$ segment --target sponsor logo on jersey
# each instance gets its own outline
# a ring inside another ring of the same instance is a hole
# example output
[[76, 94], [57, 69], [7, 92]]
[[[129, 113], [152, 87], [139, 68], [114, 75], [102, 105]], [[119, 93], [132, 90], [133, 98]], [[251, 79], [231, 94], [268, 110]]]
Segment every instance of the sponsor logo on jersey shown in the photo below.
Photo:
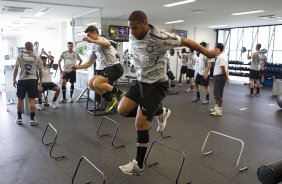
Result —
[[173, 47], [178, 47], [179, 45], [180, 44], [176, 44], [170, 43], [166, 41], [164, 42], [164, 46]]

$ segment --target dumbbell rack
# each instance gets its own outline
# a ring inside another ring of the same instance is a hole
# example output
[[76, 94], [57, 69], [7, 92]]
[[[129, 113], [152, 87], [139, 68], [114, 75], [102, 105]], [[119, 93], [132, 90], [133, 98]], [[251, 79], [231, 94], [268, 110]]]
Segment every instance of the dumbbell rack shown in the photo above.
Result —
[[229, 75], [236, 76], [245, 77], [249, 77], [249, 68], [250, 64], [245, 64], [241, 61], [235, 61], [231, 60], [229, 63], [228, 70], [229, 68]]

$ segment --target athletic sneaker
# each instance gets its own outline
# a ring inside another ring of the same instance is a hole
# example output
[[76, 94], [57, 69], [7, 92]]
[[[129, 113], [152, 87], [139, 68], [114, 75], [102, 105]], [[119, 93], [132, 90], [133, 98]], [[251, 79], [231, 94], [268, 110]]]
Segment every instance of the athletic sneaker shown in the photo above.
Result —
[[158, 132], [162, 132], [166, 126], [167, 120], [169, 117], [171, 113], [171, 110], [167, 108], [163, 108], [163, 113], [156, 118], [158, 121], [157, 133]]
[[255, 96], [258, 97], [261, 95], [258, 93], [256, 93]]
[[39, 104], [37, 108], [38, 111], [42, 111], [42, 107], [43, 108], [42, 104]]
[[217, 116], [222, 116], [222, 110], [215, 110], [215, 111], [210, 113], [210, 115]]
[[121, 166], [119, 166], [119, 168], [121, 171], [122, 172], [125, 174], [131, 175], [135, 175], [137, 176], [142, 174], [142, 170], [144, 169], [140, 169], [138, 165], [138, 163], [134, 158], [134, 160], [129, 162], [128, 164]]
[[68, 101], [69, 103], [73, 103], [73, 99], [71, 98], [69, 98]]
[[121, 91], [120, 93], [116, 95], [118, 101], [120, 101], [125, 94], [126, 92], [125, 91]]
[[118, 100], [115, 98], [113, 98], [112, 101], [108, 102], [105, 112], [107, 113], [111, 111], [112, 111], [113, 108], [118, 104]]
[[17, 118], [16, 120], [16, 124], [21, 125], [22, 123], [22, 119]]
[[36, 120], [34, 119], [35, 120], [30, 120], [30, 126], [33, 126], [38, 124]]
[[194, 102], [201, 101], [201, 99], [199, 98], [195, 98], [191, 100]]
[[193, 89], [189, 88], [185, 91], [189, 92], [193, 92], [195, 90]]
[[209, 104], [209, 100], [205, 100], [201, 103], [203, 104], [206, 105], [204, 104]]
[[252, 94], [247, 94], [246, 97], [254, 97], [254, 95]]
[[210, 114], [211, 113], [213, 112], [216, 111], [217, 107], [213, 107], [215, 108], [209, 109]]
[[61, 103], [67, 103], [67, 100], [66, 99], [62, 99], [58, 102]]
[[56, 102], [52, 102], [52, 107], [53, 109], [57, 109], [57, 103]]

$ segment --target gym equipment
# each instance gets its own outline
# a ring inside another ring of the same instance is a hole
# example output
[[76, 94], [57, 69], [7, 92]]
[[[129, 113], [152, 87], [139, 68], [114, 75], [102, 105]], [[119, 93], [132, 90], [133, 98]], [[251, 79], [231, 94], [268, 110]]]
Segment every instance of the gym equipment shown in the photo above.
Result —
[[280, 108], [282, 108], [282, 94], [281, 94], [277, 96], [277, 103]]
[[[252, 51], [250, 50], [251, 49], [247, 50], [246, 47], [242, 47], [241, 49], [241, 53], [245, 53], [246, 51]], [[262, 54], [266, 54], [267, 53], [267, 49], [263, 49], [260, 51]]]
[[[49, 155], [50, 155], [50, 157], [54, 159], [64, 158], [67, 156], [53, 156], [52, 153], [54, 146], [55, 145], [58, 134], [56, 129], [50, 124], [52, 123], [48, 123], [46, 127], [43, 135], [41, 140], [42, 144], [47, 145], [47, 146], [52, 144]], [[44, 138], [49, 127], [51, 127], [51, 129], [55, 132], [55, 136], [53, 142], [48, 143], [44, 143]]]
[[97, 100], [96, 102], [95, 93], [94, 94], [94, 99], [92, 108], [89, 107], [90, 103], [91, 100], [92, 102], [92, 99], [90, 97], [90, 91], [91, 91], [88, 87], [87, 89], [87, 95], [86, 110], [88, 113], [93, 115], [94, 116], [104, 115], [108, 114], [112, 114], [116, 113], [116, 109], [115, 107], [112, 111], [108, 112], [105, 112], [106, 107], [107, 105], [106, 101], [102, 98], [100, 104]]
[[178, 173], [176, 179], [176, 184], [178, 184], [178, 179], [179, 181], [180, 174], [182, 170], [183, 165], [185, 160], [185, 155], [184, 153], [177, 150], [157, 140], [154, 140], [151, 144], [148, 150], [148, 152], [145, 158], [144, 162], [147, 167], [150, 167], [158, 165], [159, 162], [157, 162], [150, 164], [147, 163], [148, 158], [151, 152], [151, 150], [153, 146], [156, 143], [169, 149], [175, 152], [180, 154], [182, 159], [181, 158], [181, 162], [180, 164]]
[[102, 124], [106, 118], [109, 122], [110, 122], [114, 123], [116, 126], [116, 128], [113, 136], [112, 141], [111, 143], [114, 148], [118, 148], [125, 147], [125, 145], [115, 145], [114, 140], [115, 142], [116, 135], [118, 131], [119, 125], [119, 123], [105, 116], [104, 116], [100, 122], [100, 123], [97, 130], [96, 134], [100, 137], [108, 136], [110, 134], [99, 134], [99, 131], [102, 125]]
[[276, 184], [282, 182], [282, 160], [266, 165], [264, 165], [258, 168], [257, 173], [258, 178], [261, 183], [264, 184]]
[[[102, 175], [103, 180], [102, 184], [105, 184], [106, 182], [106, 177], [102, 171], [91, 162], [84, 156], [82, 156], [79, 161], [73, 176], [72, 179], [72, 184], [74, 184], [74, 180], [76, 176], [78, 170], [82, 161], [84, 160], [97, 171]], [[92, 181], [91, 181], [89, 182], [85, 183], [88, 184], [92, 183]]]
[[246, 47], [242, 47], [241, 49], [241, 53], [245, 53], [247, 51]]
[[170, 49], [169, 52], [171, 56], [174, 56], [175, 52], [174, 49]]
[[202, 152], [204, 155], [205, 156], [211, 154], [212, 154], [213, 151], [212, 150], [207, 152], [204, 152], [204, 149], [208, 139], [211, 133], [212, 134], [216, 134], [227, 138], [232, 139], [241, 143], [242, 146], [241, 147], [240, 153], [236, 164], [236, 169], [240, 172], [244, 171], [248, 169], [248, 167], [245, 167], [239, 168], [239, 164], [242, 152], [243, 152], [244, 146], [244, 142], [240, 139], [233, 137], [232, 137], [228, 135], [224, 134], [214, 131], [210, 131], [207, 135], [206, 139], [205, 140], [202, 148]]
[[[276, 79], [274, 79], [273, 82], [273, 87], [272, 92], [273, 96], [277, 96], [280, 94], [282, 93], [282, 80]], [[278, 97], [277, 97], [277, 101], [278, 101]]]

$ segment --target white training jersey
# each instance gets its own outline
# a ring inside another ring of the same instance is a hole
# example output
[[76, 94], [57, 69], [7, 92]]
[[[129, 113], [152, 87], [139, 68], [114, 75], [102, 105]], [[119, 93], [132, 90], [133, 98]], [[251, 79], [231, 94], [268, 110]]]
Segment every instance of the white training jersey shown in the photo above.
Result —
[[187, 64], [189, 58], [188, 53], [182, 53], [182, 66], [187, 66], [188, 62]]
[[69, 51], [65, 51], [61, 54], [60, 59], [64, 60], [64, 66], [63, 71], [66, 72], [70, 72], [72, 71], [71, 67], [74, 65], [76, 65], [77, 61], [77, 60], [81, 60], [80, 56], [79, 55], [79, 54], [74, 51], [70, 52]]
[[192, 70], [196, 70], [195, 69], [196, 55], [193, 53], [189, 53], [188, 56], [187, 68]]
[[38, 79], [37, 73], [39, 68], [42, 68], [42, 64], [38, 57], [33, 54], [35, 53], [27, 51], [23, 51], [23, 52], [19, 54], [17, 58], [16, 65], [20, 65], [19, 66], [20, 71], [18, 80], [25, 80], [34, 79]]
[[[113, 65], [118, 64], [120, 63], [118, 59], [117, 59], [115, 55], [117, 52], [113, 46], [107, 47], [102, 46], [97, 44], [93, 44], [93, 53], [94, 51], [97, 57], [96, 62], [96, 70], [102, 70], [108, 67]], [[103, 41], [107, 40], [106, 38], [102, 37], [98, 37], [98, 40], [103, 40]]]
[[137, 79], [142, 82], [147, 83], [152, 83], [156, 82], [165, 77], [166, 73], [165, 66], [166, 66], [165, 57], [166, 51], [170, 49], [175, 47], [179, 47], [181, 43], [181, 37], [172, 33], [162, 30], [156, 28], [151, 25], [149, 25], [150, 28], [146, 36], [141, 40], [137, 40], [131, 33], [130, 38], [132, 51], [133, 61], [134, 65], [136, 68]]
[[50, 69], [50, 65], [45, 65], [47, 66], [43, 66], [42, 69], [42, 83], [48, 83], [52, 82], [52, 79]]
[[198, 56], [196, 56], [195, 65], [195, 72], [196, 70], [195, 74], [199, 73], [200, 75], [204, 75], [206, 68], [207, 70], [208, 64], [208, 59], [205, 55], [201, 54]]
[[257, 50], [256, 53], [255, 51], [252, 55], [252, 59], [251, 62], [250, 69], [258, 71], [260, 70], [259, 65], [259, 63], [261, 55]]
[[215, 61], [214, 72], [214, 76], [218, 75], [223, 74], [222, 71], [221, 67], [224, 66], [225, 68], [226, 73], [227, 73], [228, 65], [228, 58], [226, 54], [225, 53], [221, 53], [220, 55], [216, 57]]

